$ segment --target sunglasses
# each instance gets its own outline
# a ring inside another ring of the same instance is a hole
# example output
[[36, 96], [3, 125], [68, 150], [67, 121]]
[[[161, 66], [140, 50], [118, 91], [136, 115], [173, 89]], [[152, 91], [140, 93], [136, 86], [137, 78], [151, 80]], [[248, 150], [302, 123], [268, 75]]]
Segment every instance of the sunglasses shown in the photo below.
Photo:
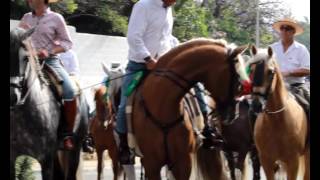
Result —
[[284, 25], [280, 27], [280, 30], [283, 31], [292, 31], [295, 29], [291, 26]]

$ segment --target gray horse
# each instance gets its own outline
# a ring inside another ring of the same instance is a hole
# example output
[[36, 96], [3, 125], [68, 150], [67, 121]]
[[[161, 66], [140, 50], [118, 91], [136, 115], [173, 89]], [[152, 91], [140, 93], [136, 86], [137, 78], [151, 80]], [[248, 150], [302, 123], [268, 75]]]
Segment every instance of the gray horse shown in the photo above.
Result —
[[34, 29], [26, 31], [20, 28], [14, 28], [10, 33], [10, 153], [10, 179], [15, 179], [15, 161], [18, 156], [23, 155], [27, 155], [33, 157], [40, 163], [42, 171], [42, 177], [44, 180], [59, 179], [76, 179], [76, 172], [78, 168], [82, 144], [82, 140], [87, 130], [88, 118], [88, 106], [84, 96], [80, 94], [78, 107], [80, 112], [77, 118], [74, 130], [75, 136], [75, 150], [68, 152], [62, 151], [59, 154], [64, 156], [58, 157], [58, 147], [59, 139], [58, 135], [64, 128], [62, 109], [61, 104], [43, 78], [41, 67], [34, 53], [29, 36], [33, 33]]

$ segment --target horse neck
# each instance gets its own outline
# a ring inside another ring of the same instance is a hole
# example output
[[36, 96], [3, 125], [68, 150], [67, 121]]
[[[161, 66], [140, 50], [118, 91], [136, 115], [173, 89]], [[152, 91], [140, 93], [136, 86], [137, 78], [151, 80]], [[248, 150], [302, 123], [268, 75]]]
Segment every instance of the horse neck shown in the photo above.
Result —
[[[188, 88], [189, 90], [197, 82], [203, 82], [204, 86], [212, 93], [213, 97], [218, 97], [220, 96], [225, 97], [227, 93], [225, 91], [219, 90], [219, 82], [218, 78], [222, 76], [217, 73], [224, 73], [221, 69], [223, 61], [218, 61], [217, 59], [222, 57], [212, 55], [206, 56], [202, 56], [203, 52], [199, 51], [194, 53], [198, 53], [198, 55], [192, 54], [193, 58], [189, 58], [182, 56], [181, 57], [177, 56], [171, 59], [171, 62], [167, 64], [168, 65], [162, 68], [166, 69], [176, 73], [181, 76], [182, 76], [190, 82], [194, 82], [194, 84], [190, 84]], [[167, 78], [153, 74], [150, 74], [146, 79], [142, 87], [142, 94], [145, 100], [147, 106], [150, 112], [159, 117], [159, 119], [167, 120], [171, 120], [178, 117], [181, 114], [180, 109], [180, 103], [183, 97], [186, 93], [185, 89], [183, 89], [177, 85]], [[208, 82], [206, 79], [210, 72], [215, 74], [216, 72], [215, 81], [213, 81], [209, 84], [204, 82]], [[214, 60], [215, 66], [207, 66], [213, 63]], [[196, 60], [195, 57], [200, 57]], [[182, 80], [181, 82], [186, 85]], [[215, 91], [211, 91], [214, 89]]]
[[288, 97], [288, 92], [284, 84], [280, 71], [277, 69], [275, 72], [273, 83], [275, 83], [274, 87], [271, 91], [270, 97], [268, 99], [268, 103], [266, 107], [271, 111], [277, 110], [284, 106], [286, 101]]

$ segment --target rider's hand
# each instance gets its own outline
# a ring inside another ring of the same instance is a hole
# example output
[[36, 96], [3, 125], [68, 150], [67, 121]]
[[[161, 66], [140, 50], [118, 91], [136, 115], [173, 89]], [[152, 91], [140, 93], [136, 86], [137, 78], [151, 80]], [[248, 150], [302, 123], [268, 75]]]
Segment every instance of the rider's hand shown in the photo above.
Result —
[[153, 58], [151, 56], [146, 62], [147, 69], [150, 70], [154, 69], [155, 66], [157, 61]]
[[31, 26], [24, 22], [20, 22], [19, 27], [27, 30], [31, 28]]
[[38, 52], [38, 56], [40, 59], [44, 59], [49, 57], [49, 54], [47, 50], [45, 49], [40, 49]]

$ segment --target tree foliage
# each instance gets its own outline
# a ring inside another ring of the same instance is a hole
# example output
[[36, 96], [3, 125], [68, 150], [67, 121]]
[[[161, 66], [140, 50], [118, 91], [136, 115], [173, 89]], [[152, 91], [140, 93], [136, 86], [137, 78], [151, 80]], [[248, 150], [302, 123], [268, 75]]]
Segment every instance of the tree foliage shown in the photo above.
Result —
[[[256, 23], [257, 7], [259, 7], [260, 16], [259, 17], [260, 46], [267, 46], [277, 40], [275, 33], [272, 29], [272, 24], [280, 18], [290, 16], [291, 14], [280, 0], [178, 0], [174, 7], [174, 20], [173, 34], [181, 41], [185, 41], [197, 37], [225, 38], [228, 41], [238, 44], [255, 43], [256, 33]], [[64, 15], [68, 23], [74, 26], [81, 32], [97, 33], [101, 34], [126, 36], [128, 21], [133, 5], [139, 0], [64, 0], [50, 5], [54, 11], [57, 11]], [[24, 13], [28, 12], [29, 8], [26, 5], [25, 0], [10, 0], [10, 18], [15, 19], [20, 19]], [[297, 40], [301, 42], [310, 48], [310, 24], [308, 19], [300, 23], [305, 27], [305, 33], [297, 37]]]
[[197, 37], [207, 37], [209, 36], [210, 16], [208, 9], [204, 8], [202, 8], [196, 4], [193, 0], [185, 0], [184, 3], [179, 6], [178, 5], [174, 16], [175, 18], [173, 32], [173, 33], [180, 41], [184, 41]]
[[302, 34], [297, 36], [296, 39], [299, 42], [305, 45], [308, 49], [310, 52], [310, 23], [308, 18], [306, 16], [304, 20], [305, 21], [300, 21], [299, 24], [303, 27], [304, 31]]

